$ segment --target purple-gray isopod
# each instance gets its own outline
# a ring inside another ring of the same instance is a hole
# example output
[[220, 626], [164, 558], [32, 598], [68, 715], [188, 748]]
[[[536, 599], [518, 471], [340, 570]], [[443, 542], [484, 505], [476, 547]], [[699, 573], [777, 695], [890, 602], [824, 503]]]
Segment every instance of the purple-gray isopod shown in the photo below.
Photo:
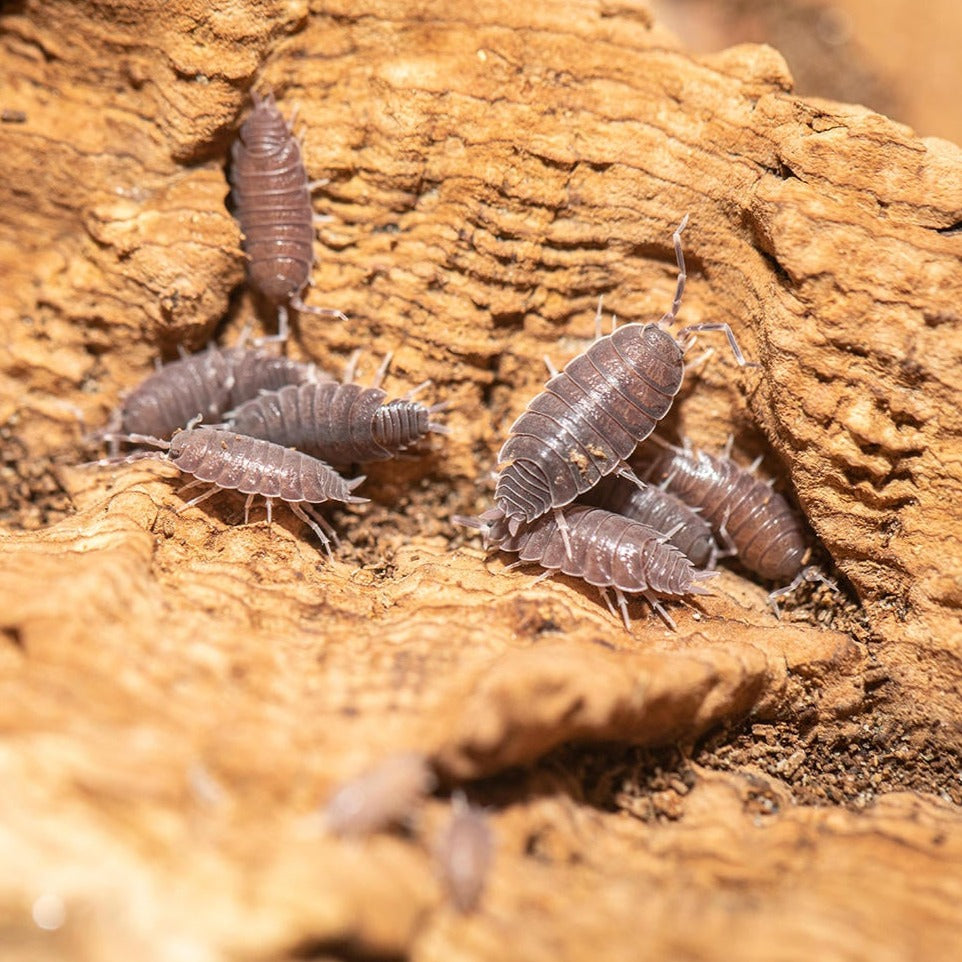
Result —
[[648, 485], [641, 487], [625, 478], [608, 476], [579, 498], [579, 503], [600, 507], [663, 532], [669, 543], [675, 546], [697, 567], [713, 568], [718, 551], [709, 523], [693, 508], [674, 495], [658, 486]]
[[572, 502], [578, 495], [592, 488], [601, 478], [614, 472], [632, 476], [624, 461], [638, 444], [649, 436], [669, 410], [682, 382], [689, 333], [704, 330], [725, 330], [740, 365], [746, 363], [727, 324], [701, 324], [683, 328], [676, 339], [666, 329], [675, 319], [687, 280], [680, 235], [687, 222], [687, 215], [673, 235], [679, 273], [672, 307], [657, 323], [630, 323], [595, 341], [549, 381], [510, 428], [510, 435], [499, 453], [500, 472], [495, 489], [495, 504], [507, 520], [509, 533], [517, 532], [521, 524]]
[[334, 834], [342, 836], [365, 836], [402, 822], [409, 817], [414, 809], [435, 786], [436, 779], [424, 754], [411, 751], [387, 756], [372, 768], [340, 785], [324, 807], [324, 819], [327, 829]]
[[230, 175], [233, 204], [243, 235], [243, 246], [248, 258], [248, 274], [251, 285], [277, 307], [279, 320], [278, 341], [287, 338], [287, 305], [298, 311], [344, 317], [340, 311], [308, 307], [300, 296], [309, 282], [313, 263], [314, 217], [308, 178], [302, 161], [300, 144], [277, 107], [272, 92], [262, 96], [252, 92], [253, 108], [233, 145]]
[[432, 421], [431, 416], [439, 407], [427, 407], [411, 399], [396, 399], [385, 404], [386, 392], [376, 387], [364, 388], [356, 384], [319, 383], [285, 387], [275, 392], [263, 394], [246, 402], [228, 415], [228, 426], [239, 432], [303, 450], [336, 465], [389, 459], [433, 432], [444, 433], [444, 427]]
[[256, 349], [232, 348], [221, 350], [212, 346], [203, 352], [185, 357], [165, 365], [149, 376], [122, 400], [119, 415], [108, 431], [118, 430], [126, 434], [140, 434], [167, 439], [174, 431], [183, 428], [199, 415], [207, 422], [219, 422], [227, 411], [264, 391], [275, 390], [285, 385], [312, 382], [330, 378], [313, 365], [280, 357]]
[[752, 473], [725, 456], [719, 457], [700, 451], [667, 445], [660, 453], [649, 450], [640, 453], [633, 462], [654, 483], [660, 483], [688, 504], [699, 508], [723, 547], [729, 545], [746, 567], [763, 578], [780, 581], [796, 578], [804, 565], [808, 551], [801, 520], [782, 495], [773, 491], [769, 483], [758, 480]]
[[613, 589], [626, 626], [630, 629], [625, 593], [641, 594], [671, 628], [675, 624], [658, 602], [658, 597], [711, 594], [699, 583], [714, 576], [716, 572], [698, 570], [684, 554], [666, 541], [666, 535], [646, 525], [600, 508], [574, 504], [521, 525], [512, 534], [506, 520], [493, 510], [476, 518], [456, 518], [459, 522], [481, 530], [487, 544], [518, 554], [521, 562], [534, 562], [547, 569], [582, 579], [598, 588], [613, 612], [607, 589]]
[[[304, 453], [265, 441], [214, 428], [199, 427], [177, 432], [170, 441], [139, 434], [123, 436], [127, 440], [166, 449], [164, 453], [157, 451], [142, 451], [119, 460], [121, 464], [147, 458], [169, 461], [181, 471], [196, 478], [187, 487], [209, 482], [212, 489], [186, 503], [184, 508], [197, 504], [221, 490], [235, 490], [248, 495], [245, 507], [245, 524], [254, 496], [264, 496], [267, 504], [267, 521], [271, 524], [273, 499], [278, 499], [288, 503], [294, 513], [312, 528], [329, 554], [331, 539], [337, 540], [327, 521], [313, 509], [312, 505], [331, 500], [357, 504], [366, 500], [350, 493], [364, 480], [363, 476], [348, 481], [323, 462]], [[101, 463], [118, 463], [117, 459], [109, 459]]]
[[494, 837], [488, 819], [483, 809], [471, 805], [461, 792], [455, 792], [452, 798], [452, 811], [450, 819], [440, 834], [435, 847], [435, 854], [441, 877], [449, 898], [457, 910], [466, 914], [476, 910], [483, 894], [494, 853]]

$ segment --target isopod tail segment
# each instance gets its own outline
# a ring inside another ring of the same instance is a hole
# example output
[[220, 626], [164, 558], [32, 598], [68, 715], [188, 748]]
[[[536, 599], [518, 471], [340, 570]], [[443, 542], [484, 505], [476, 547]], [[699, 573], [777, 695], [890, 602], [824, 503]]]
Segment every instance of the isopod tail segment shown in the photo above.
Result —
[[[413, 437], [420, 432], [413, 427], [423, 408], [413, 404], [418, 394], [432, 386], [433, 380], [427, 379], [409, 390], [399, 398], [387, 402], [375, 411], [375, 422], [373, 426], [373, 434], [376, 442], [389, 447], [394, 445], [399, 435], [398, 417], [412, 422], [407, 431], [401, 430], [404, 437]], [[440, 401], [426, 408], [429, 420], [426, 426], [427, 432], [443, 435], [450, 435], [450, 429], [442, 423], [430, 420], [431, 416], [449, 410], [451, 406], [449, 401]], [[364, 350], [357, 348], [349, 357], [342, 379], [343, 384], [355, 383], [357, 376], [357, 368]], [[370, 387], [379, 390], [386, 377], [393, 358], [393, 351], [388, 351], [376, 371]]]

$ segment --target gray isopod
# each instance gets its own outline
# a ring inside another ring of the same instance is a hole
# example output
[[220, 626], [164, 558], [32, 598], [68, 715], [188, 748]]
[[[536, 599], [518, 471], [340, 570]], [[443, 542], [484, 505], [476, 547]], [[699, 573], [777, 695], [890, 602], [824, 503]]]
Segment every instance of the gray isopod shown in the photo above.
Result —
[[314, 258], [313, 249], [315, 218], [310, 196], [311, 185], [302, 161], [300, 144], [276, 106], [272, 92], [262, 96], [252, 92], [253, 108], [233, 145], [230, 175], [233, 202], [243, 235], [243, 245], [248, 258], [248, 274], [251, 285], [277, 307], [279, 322], [277, 340], [286, 340], [288, 328], [288, 305], [298, 311], [346, 318], [340, 311], [310, 307], [302, 301], [302, 292], [309, 282]]
[[609, 476], [579, 498], [579, 503], [600, 507], [646, 525], [665, 534], [668, 542], [677, 548], [697, 567], [714, 567], [718, 551], [709, 523], [693, 508], [674, 495], [658, 486], [648, 485], [641, 487], [623, 477]]
[[123, 399], [119, 412], [107, 431], [167, 438], [177, 429], [181, 429], [198, 416], [209, 422], [220, 420], [227, 411], [264, 391], [275, 390], [285, 385], [307, 383], [329, 379], [329, 375], [318, 370], [315, 365], [295, 361], [258, 350], [238, 347], [221, 350], [211, 345], [207, 350], [164, 365], [148, 377]]
[[680, 240], [687, 216], [672, 236], [679, 273], [672, 307], [657, 323], [630, 323], [593, 342], [588, 349], [553, 377], [514, 423], [499, 455], [500, 471], [495, 492], [496, 509], [506, 519], [509, 533], [517, 533], [522, 523], [536, 519], [553, 508], [562, 508], [611, 472], [634, 478], [625, 461], [639, 443], [648, 437], [669, 410], [682, 383], [688, 336], [695, 331], [724, 330], [740, 365], [746, 363], [727, 324], [701, 324], [683, 328], [675, 338], [668, 331], [680, 306], [687, 274]]
[[412, 751], [389, 755], [372, 768], [340, 785], [328, 801], [324, 809], [324, 819], [327, 829], [336, 835], [356, 837], [365, 836], [403, 822], [435, 787], [436, 779], [424, 754]]
[[471, 805], [459, 790], [452, 797], [452, 810], [450, 819], [440, 834], [435, 847], [435, 854], [441, 877], [449, 898], [459, 912], [467, 914], [477, 910], [483, 894], [494, 855], [494, 837], [488, 819], [483, 809]]
[[792, 580], [790, 584], [769, 594], [772, 601], [791, 590], [805, 578], [819, 577], [813, 570], [802, 570], [809, 552], [801, 519], [782, 495], [772, 490], [771, 483], [759, 480], [751, 471], [736, 464], [728, 455], [717, 456], [692, 449], [689, 445], [679, 448], [661, 442], [663, 450], [639, 452], [633, 462], [653, 483], [660, 483], [688, 504], [699, 508], [723, 547], [728, 547], [747, 568], [763, 578], [778, 581]]
[[677, 627], [658, 601], [658, 597], [711, 594], [699, 583], [714, 576], [714, 571], [699, 571], [683, 553], [667, 542], [665, 535], [648, 526], [603, 509], [577, 504], [568, 506], [519, 526], [511, 533], [507, 520], [491, 511], [477, 519], [458, 517], [456, 521], [481, 530], [487, 544], [518, 554], [521, 562], [534, 562], [549, 570], [580, 578], [597, 587], [614, 614], [607, 590], [613, 590], [626, 627], [630, 629], [625, 593], [641, 594], [671, 628]]
[[263, 394], [246, 402], [228, 415], [228, 424], [233, 430], [311, 453], [332, 464], [339, 465], [388, 459], [427, 436], [430, 432], [445, 433], [446, 428], [430, 419], [442, 406], [427, 407], [409, 398], [393, 400], [385, 404], [386, 392], [376, 387], [364, 388], [356, 384], [319, 383], [285, 387], [275, 392]]
[[348, 481], [323, 462], [304, 453], [265, 441], [210, 427], [199, 427], [177, 432], [170, 441], [145, 435], [125, 435], [122, 439], [166, 449], [164, 453], [157, 451], [142, 451], [121, 459], [107, 459], [99, 464], [126, 463], [146, 458], [170, 461], [181, 471], [195, 478], [186, 488], [205, 483], [213, 485], [211, 489], [186, 503], [181, 510], [199, 503], [221, 490], [235, 490], [248, 495], [245, 507], [245, 524], [255, 496], [266, 498], [268, 525], [272, 521], [273, 499], [286, 501], [295, 515], [311, 527], [329, 554], [331, 541], [337, 537], [328, 523], [312, 506], [330, 500], [358, 504], [367, 500], [350, 493], [364, 480], [363, 476]]

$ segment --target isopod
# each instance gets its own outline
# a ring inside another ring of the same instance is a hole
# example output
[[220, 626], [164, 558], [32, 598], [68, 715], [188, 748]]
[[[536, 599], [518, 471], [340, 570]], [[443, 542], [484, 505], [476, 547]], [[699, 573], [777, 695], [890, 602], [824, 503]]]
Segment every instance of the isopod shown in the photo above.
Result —
[[[687, 277], [681, 241], [687, 215], [672, 237], [679, 271], [674, 299], [669, 311], [656, 323], [629, 323], [594, 341], [586, 351], [569, 362], [563, 371], [552, 377], [514, 423], [497, 459], [502, 466], [495, 489], [495, 504], [507, 520], [509, 533], [516, 534], [521, 524], [572, 502], [578, 495], [592, 488], [601, 478], [614, 472], [634, 479], [625, 461], [639, 443], [648, 437], [669, 410], [681, 386], [689, 335], [697, 331], [724, 330], [740, 365], [746, 364], [728, 324], [699, 324], [683, 328], [675, 338], [668, 331], [679, 309]], [[600, 336], [600, 304], [597, 322]]]
[[790, 586], [772, 593], [772, 600], [795, 587], [808, 554], [805, 535], [800, 518], [782, 495], [772, 490], [771, 484], [757, 479], [750, 471], [738, 465], [726, 454], [720, 457], [690, 447], [678, 448], [661, 442], [664, 449], [658, 453], [640, 452], [634, 462], [652, 482], [660, 483], [688, 504], [699, 508], [723, 547], [728, 545], [745, 567], [765, 579], [780, 581], [795, 579]]
[[304, 453], [265, 441], [210, 427], [191, 427], [174, 434], [171, 441], [139, 434], [123, 435], [121, 439], [165, 449], [161, 451], [141, 451], [121, 459], [105, 459], [97, 464], [127, 463], [147, 458], [169, 461], [181, 471], [195, 478], [185, 488], [207, 483], [212, 484], [211, 489], [186, 503], [181, 510], [197, 504], [221, 490], [235, 490], [248, 496], [245, 506], [245, 524], [254, 498], [259, 495], [266, 499], [268, 525], [272, 520], [273, 499], [287, 502], [294, 514], [311, 527], [329, 555], [331, 540], [337, 539], [328, 522], [311, 506], [331, 500], [349, 503], [361, 503], [367, 501], [350, 493], [364, 480], [363, 476], [348, 481], [323, 462]]
[[342, 836], [364, 836], [403, 822], [428, 793], [433, 790], [436, 780], [425, 755], [417, 752], [404, 752], [385, 758], [374, 767], [340, 786], [330, 798], [324, 810], [324, 818], [327, 829], [334, 834]]
[[286, 340], [288, 331], [288, 306], [298, 311], [346, 318], [340, 311], [310, 307], [303, 302], [301, 295], [308, 284], [314, 259], [313, 250], [315, 218], [311, 201], [310, 185], [302, 159], [300, 144], [277, 107], [272, 92], [262, 96], [252, 92], [253, 108], [233, 145], [230, 176], [234, 208], [243, 233], [243, 246], [248, 258], [248, 275], [251, 285], [278, 308], [278, 340]]
[[630, 629], [625, 593], [641, 594], [671, 628], [677, 627], [658, 601], [658, 596], [706, 595], [711, 593], [699, 583], [716, 575], [716, 571], [699, 571], [683, 553], [668, 542], [665, 535], [649, 526], [600, 508], [576, 504], [559, 509], [561, 520], [553, 512], [519, 526], [511, 533], [507, 520], [494, 509], [476, 518], [456, 517], [457, 522], [480, 529], [487, 545], [496, 545], [502, 550], [518, 554], [521, 562], [534, 562], [547, 569], [582, 579], [598, 588], [610, 609], [615, 613], [608, 594], [609, 587], [614, 591], [626, 628]]
[[266, 390], [275, 390], [285, 385], [329, 379], [328, 375], [309, 364], [255, 350], [236, 347], [222, 350], [212, 346], [203, 352], [185, 357], [165, 365], [148, 377], [123, 400], [119, 414], [108, 430], [166, 438], [199, 415], [206, 421], [219, 421], [227, 411]]
[[483, 810], [468, 803], [462, 792], [456, 792], [452, 797], [452, 811], [450, 819], [440, 834], [435, 847], [435, 855], [443, 884], [451, 901], [459, 912], [467, 914], [476, 910], [481, 900], [489, 873], [494, 851], [494, 841], [488, 818]]
[[227, 416], [232, 430], [305, 451], [336, 465], [389, 459], [433, 432], [444, 433], [446, 428], [430, 419], [437, 407], [430, 408], [410, 399], [396, 399], [385, 404], [386, 392], [377, 387], [365, 388], [353, 383], [319, 383], [285, 387], [275, 392], [263, 394], [246, 402]]
[[625, 478], [610, 476], [604, 478], [591, 490], [579, 498], [579, 503], [600, 507], [663, 532], [668, 542], [676, 547], [697, 567], [714, 567], [718, 551], [710, 525], [698, 512], [676, 496], [658, 486], [648, 485], [640, 487]]

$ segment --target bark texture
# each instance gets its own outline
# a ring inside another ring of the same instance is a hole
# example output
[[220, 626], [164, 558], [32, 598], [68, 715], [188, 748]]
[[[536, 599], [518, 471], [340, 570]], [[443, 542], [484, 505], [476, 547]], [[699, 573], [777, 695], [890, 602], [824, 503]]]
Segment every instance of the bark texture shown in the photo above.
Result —
[[[26, 0], [0, 18], [4, 109], [24, 111], [24, 123], [1, 123], [0, 464], [0, 855], [0, 916], [11, 958], [278, 959], [377, 956], [433, 960], [523, 958], [730, 958], [733, 943], [740, 958], [948, 958], [961, 939], [962, 533], [958, 504], [962, 467], [962, 151], [857, 106], [794, 96], [787, 65], [773, 48], [744, 45], [710, 56], [689, 56], [640, 2], [342, 3]], [[586, 346], [599, 294], [621, 320], [653, 320], [669, 307], [676, 279], [670, 235], [686, 212], [689, 277], [681, 323], [728, 322], [757, 369], [737, 369], [724, 345], [690, 371], [666, 430], [717, 450], [733, 432], [737, 459], [758, 455], [809, 519], [818, 560], [841, 579], [843, 593], [803, 589], [779, 623], [767, 608], [765, 587], [727, 569], [712, 598], [676, 614], [675, 635], [635, 604], [629, 634], [583, 583], [510, 571], [449, 521], [489, 504], [489, 474], [507, 428], [545, 379], [542, 354], [562, 363]], [[226, 206], [225, 156], [253, 88], [272, 89], [302, 130], [322, 224], [309, 303], [344, 310], [348, 323], [302, 314], [290, 349], [338, 373], [353, 348], [365, 347], [364, 371], [394, 351], [389, 387], [399, 394], [430, 377], [452, 430], [428, 458], [369, 467], [368, 504], [330, 515], [345, 541], [331, 564], [296, 518], [243, 525], [243, 500], [225, 493], [181, 515], [173, 469], [148, 462], [103, 471], [76, 467], [98, 453], [86, 436], [176, 344], [233, 343], [251, 321], [273, 330], [273, 317], [243, 289], [239, 234]], [[480, 913], [463, 918], [444, 902], [430, 857], [446, 803], [430, 799], [409, 830], [356, 843], [329, 838], [315, 814], [337, 784], [391, 752], [427, 751], [446, 788], [465, 783], [491, 810], [498, 855]]]

